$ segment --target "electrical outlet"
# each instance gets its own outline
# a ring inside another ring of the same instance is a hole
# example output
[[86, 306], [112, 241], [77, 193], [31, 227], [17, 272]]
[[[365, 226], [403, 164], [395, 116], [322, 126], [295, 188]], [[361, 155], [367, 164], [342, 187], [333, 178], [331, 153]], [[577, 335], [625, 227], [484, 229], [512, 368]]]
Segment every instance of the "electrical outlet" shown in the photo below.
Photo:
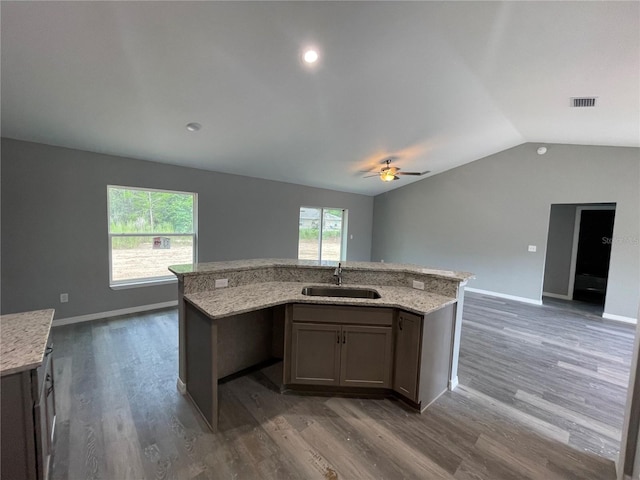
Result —
[[228, 279], [216, 279], [215, 282], [215, 288], [223, 288], [228, 287]]
[[529, 245], [528, 248], [528, 252], [536, 252], [537, 250], [537, 246], [533, 245]]
[[69, 294], [67, 293], [63, 293], [61, 294], [60, 295], [60, 303], [67, 303], [69, 299]]
[[424, 282], [414, 280], [413, 283], [413, 288], [416, 289], [423, 290], [425, 289], [425, 285]]

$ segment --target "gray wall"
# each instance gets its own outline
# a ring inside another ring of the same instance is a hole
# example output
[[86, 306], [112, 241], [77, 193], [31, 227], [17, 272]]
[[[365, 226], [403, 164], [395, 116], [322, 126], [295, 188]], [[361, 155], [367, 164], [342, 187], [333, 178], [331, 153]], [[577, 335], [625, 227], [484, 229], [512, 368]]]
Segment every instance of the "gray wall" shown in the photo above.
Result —
[[[365, 196], [130, 159], [7, 139], [2, 139], [1, 217], [1, 313], [56, 307], [56, 319], [171, 301], [177, 298], [176, 284], [120, 290], [109, 289], [106, 186], [110, 184], [197, 192], [199, 204], [199, 262], [262, 257], [296, 258], [299, 208], [303, 205], [349, 208], [348, 233], [354, 237], [348, 241], [347, 260], [370, 260], [373, 198]], [[59, 293], [69, 292], [69, 303], [59, 304]]]
[[[640, 148], [561, 145], [550, 145], [546, 156], [536, 155], [537, 144], [524, 144], [519, 146], [375, 197], [372, 260], [409, 262], [469, 271], [477, 274], [477, 279], [470, 282], [470, 287], [536, 300], [541, 298], [550, 204], [563, 203], [617, 203], [605, 313], [635, 318], [638, 312], [640, 265], [638, 242], [640, 235]], [[528, 253], [527, 245], [537, 245], [537, 253]]]
[[567, 296], [568, 292], [570, 275], [574, 231], [575, 227], [576, 205], [551, 205], [550, 214], [544, 275], [543, 292]]

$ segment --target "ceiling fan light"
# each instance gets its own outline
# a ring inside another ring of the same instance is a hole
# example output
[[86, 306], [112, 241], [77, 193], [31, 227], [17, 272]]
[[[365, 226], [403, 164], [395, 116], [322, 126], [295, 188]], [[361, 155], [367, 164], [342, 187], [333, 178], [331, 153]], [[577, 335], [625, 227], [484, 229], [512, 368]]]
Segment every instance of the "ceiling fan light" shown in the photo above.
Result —
[[392, 181], [396, 178], [393, 172], [389, 170], [385, 170], [380, 173], [380, 179], [385, 182], [388, 182]]

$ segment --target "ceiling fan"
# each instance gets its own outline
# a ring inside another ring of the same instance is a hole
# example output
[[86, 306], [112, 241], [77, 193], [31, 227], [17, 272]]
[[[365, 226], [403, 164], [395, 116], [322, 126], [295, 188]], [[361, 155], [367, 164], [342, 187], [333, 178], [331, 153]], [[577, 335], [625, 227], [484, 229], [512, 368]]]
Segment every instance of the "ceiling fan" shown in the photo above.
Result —
[[371, 175], [365, 176], [364, 178], [379, 176], [381, 180], [385, 182], [389, 182], [394, 180], [398, 180], [400, 175], [421, 176], [431, 172], [430, 171], [418, 172], [402, 172], [399, 167], [391, 166], [391, 162], [398, 157], [390, 157], [380, 163], [385, 165], [378, 173]]

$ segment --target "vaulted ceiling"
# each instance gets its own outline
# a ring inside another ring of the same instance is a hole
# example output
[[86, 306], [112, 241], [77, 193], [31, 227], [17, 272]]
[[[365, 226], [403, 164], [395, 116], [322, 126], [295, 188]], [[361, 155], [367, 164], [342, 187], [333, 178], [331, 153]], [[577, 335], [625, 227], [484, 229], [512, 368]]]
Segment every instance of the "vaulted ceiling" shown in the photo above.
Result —
[[[387, 156], [397, 156], [396, 165], [405, 170], [440, 172], [525, 142], [640, 146], [640, 3], [634, 2], [5, 2], [1, 2], [2, 136], [18, 139], [230, 173], [374, 195], [425, 177], [406, 177], [385, 184], [375, 177], [365, 179], [360, 171], [378, 167]], [[570, 108], [570, 97], [597, 96], [595, 108]], [[319, 50], [319, 62], [309, 67], [300, 58], [309, 45]], [[185, 127], [190, 121], [202, 124], [200, 132], [189, 132]]]

